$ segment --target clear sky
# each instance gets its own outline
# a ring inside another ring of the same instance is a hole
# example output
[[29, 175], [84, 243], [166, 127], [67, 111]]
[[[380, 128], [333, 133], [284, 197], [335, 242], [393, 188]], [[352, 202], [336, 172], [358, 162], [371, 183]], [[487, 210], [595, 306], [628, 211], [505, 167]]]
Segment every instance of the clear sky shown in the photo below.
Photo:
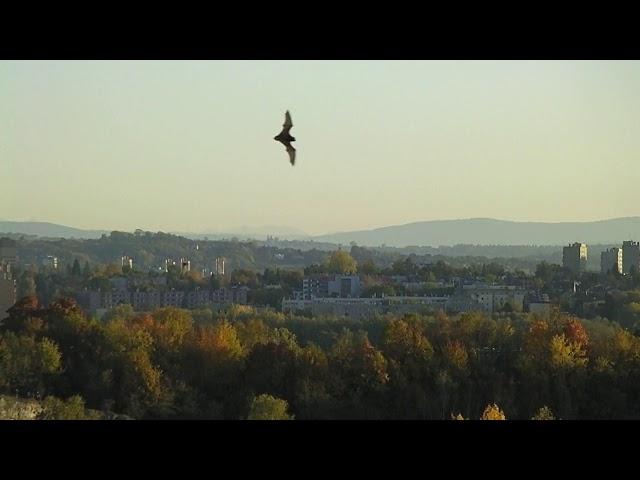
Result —
[[[640, 62], [520, 61], [164, 61], [152, 62], [56, 61], [0, 62], [0, 219], [48, 221], [83, 228], [212, 232], [247, 226], [279, 225], [293, 227], [312, 234], [392, 225], [424, 220], [479, 217], [545, 221], [583, 221], [640, 214]], [[290, 166], [284, 147], [272, 139], [280, 131], [286, 109], [291, 110], [298, 153], [296, 167]]]

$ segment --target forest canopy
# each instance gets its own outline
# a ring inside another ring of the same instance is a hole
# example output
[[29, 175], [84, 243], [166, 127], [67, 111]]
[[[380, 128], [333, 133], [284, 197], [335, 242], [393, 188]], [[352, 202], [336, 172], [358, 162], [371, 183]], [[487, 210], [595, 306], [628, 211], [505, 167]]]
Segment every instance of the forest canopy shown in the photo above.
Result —
[[308, 318], [238, 306], [219, 312], [167, 308], [141, 313], [123, 307], [113, 310], [101, 322], [87, 316], [72, 299], [61, 299], [44, 307], [33, 297], [25, 297], [11, 308], [0, 329], [0, 393], [42, 399], [48, 409], [43, 418], [83, 418], [82, 408], [140, 419], [203, 418], [222, 419], [272, 418], [317, 419], [624, 419], [640, 417], [640, 338], [616, 324], [603, 319], [587, 320], [556, 312], [546, 319], [530, 314], [464, 314], [452, 317], [441, 312], [431, 315], [376, 316], [362, 321], [329, 317]]

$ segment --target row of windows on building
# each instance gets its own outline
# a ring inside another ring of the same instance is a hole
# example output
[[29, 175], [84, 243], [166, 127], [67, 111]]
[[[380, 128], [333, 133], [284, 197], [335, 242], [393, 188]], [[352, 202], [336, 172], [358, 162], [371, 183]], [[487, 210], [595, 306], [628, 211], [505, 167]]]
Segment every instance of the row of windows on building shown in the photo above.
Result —
[[158, 291], [139, 291], [115, 290], [111, 292], [91, 291], [80, 292], [77, 296], [78, 302], [89, 311], [95, 311], [101, 309], [110, 309], [122, 304], [132, 305], [135, 310], [148, 310], [170, 306], [189, 309], [202, 308], [215, 304], [247, 304], [248, 287], [232, 287], [213, 290], [196, 290], [187, 292], [178, 290]]

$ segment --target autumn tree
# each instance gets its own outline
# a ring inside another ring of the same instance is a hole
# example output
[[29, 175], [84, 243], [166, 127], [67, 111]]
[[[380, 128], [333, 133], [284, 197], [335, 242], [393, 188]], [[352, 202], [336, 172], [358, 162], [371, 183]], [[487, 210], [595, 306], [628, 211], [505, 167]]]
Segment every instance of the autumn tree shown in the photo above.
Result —
[[327, 354], [318, 346], [313, 343], [300, 349], [296, 356], [295, 363], [296, 380], [294, 386], [294, 396], [292, 400], [299, 419], [326, 419], [333, 418], [332, 408], [334, 401], [329, 391], [330, 372]]
[[506, 420], [506, 417], [503, 411], [495, 404], [489, 404], [484, 410], [480, 420]]
[[424, 334], [422, 325], [417, 321], [407, 321], [400, 319], [392, 319], [387, 325], [384, 331], [382, 345], [383, 350], [389, 357], [393, 358], [406, 365], [410, 362], [423, 363], [429, 360], [432, 356], [434, 352], [431, 344]]
[[166, 307], [154, 311], [152, 315], [154, 322], [151, 323], [150, 330], [158, 347], [171, 351], [175, 351], [182, 346], [186, 337], [193, 329], [193, 319], [189, 310], [180, 309], [173, 307]]
[[243, 321], [238, 321], [235, 325], [238, 337], [243, 347], [249, 351], [258, 344], [266, 344], [270, 339], [271, 330], [260, 318], [251, 318]]
[[434, 354], [434, 350], [431, 344], [424, 334], [424, 327], [418, 318], [408, 318], [406, 319], [392, 319], [387, 325], [383, 333], [381, 348], [389, 363], [389, 375], [390, 379], [388, 392], [390, 405], [394, 417], [403, 418], [428, 418], [430, 414], [428, 397], [430, 396], [427, 386], [430, 382], [431, 360]]
[[444, 346], [443, 353], [445, 359], [449, 365], [457, 371], [466, 371], [468, 364], [468, 353], [464, 343], [458, 340], [447, 341]]
[[[226, 405], [231, 412], [238, 408], [240, 392], [241, 380], [240, 374], [243, 364], [245, 352], [233, 325], [224, 320], [212, 325], [205, 325], [193, 330], [185, 340], [183, 363], [184, 379], [196, 388], [202, 391], [210, 401], [214, 401], [221, 405]], [[233, 417], [238, 418], [234, 413]]]
[[587, 363], [586, 353], [583, 347], [579, 342], [573, 341], [568, 338], [562, 333], [551, 338], [549, 347], [550, 357], [550, 362], [553, 368], [564, 370], [582, 367]]
[[7, 311], [8, 317], [3, 320], [1, 324], [2, 330], [18, 333], [34, 334], [42, 330], [44, 325], [43, 318], [46, 311], [40, 305], [37, 296], [27, 296], [21, 298], [11, 307]]
[[108, 375], [104, 378], [110, 386], [115, 402], [115, 410], [128, 414], [135, 418], [143, 418], [147, 413], [160, 406], [166, 393], [163, 383], [162, 372], [152, 360], [153, 338], [144, 328], [132, 326], [122, 319], [115, 319], [104, 325], [103, 344], [104, 353], [102, 361], [106, 368], [103, 372]]
[[569, 318], [563, 328], [563, 332], [568, 341], [575, 343], [579, 345], [583, 348], [587, 347], [589, 341], [588, 334], [583, 324], [578, 319], [574, 318]]
[[343, 414], [348, 418], [379, 418], [382, 414], [381, 401], [387, 384], [389, 380], [388, 363], [382, 352], [373, 346], [365, 333], [354, 334], [350, 331], [343, 331], [330, 352], [330, 369], [333, 373], [335, 397], [340, 399], [342, 403]]

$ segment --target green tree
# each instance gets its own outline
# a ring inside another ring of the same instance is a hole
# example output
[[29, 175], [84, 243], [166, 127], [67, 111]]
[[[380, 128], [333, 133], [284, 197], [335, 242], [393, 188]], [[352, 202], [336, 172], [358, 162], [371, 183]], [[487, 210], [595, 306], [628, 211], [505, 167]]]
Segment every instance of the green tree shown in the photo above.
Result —
[[247, 420], [293, 420], [295, 416], [288, 414], [288, 403], [284, 400], [272, 396], [267, 394], [263, 394], [256, 397], [252, 400]]
[[54, 375], [60, 372], [61, 364], [61, 354], [56, 343], [48, 338], [37, 340], [31, 336], [17, 335], [12, 332], [6, 332], [0, 339], [0, 387], [10, 390], [18, 390], [21, 394], [29, 396], [43, 393], [50, 385]]
[[357, 263], [353, 257], [347, 252], [342, 250], [336, 250], [330, 255], [328, 262], [328, 269], [330, 273], [345, 274], [355, 274], [357, 271]]
[[34, 278], [32, 274], [28, 272], [24, 272], [18, 277], [17, 288], [17, 297], [20, 298], [30, 296], [36, 296], [36, 283]]
[[383, 285], [373, 285], [367, 288], [362, 292], [361, 296], [370, 298], [373, 297], [393, 296], [397, 294], [396, 289], [391, 285], [385, 284]]
[[299, 348], [294, 339], [292, 343], [283, 338], [284, 341], [271, 341], [265, 344], [258, 344], [253, 348], [246, 361], [245, 372], [246, 386], [253, 391], [270, 393], [286, 399], [292, 399], [297, 375], [297, 368], [296, 359]]
[[128, 304], [121, 304], [107, 311], [102, 317], [102, 321], [107, 322], [116, 319], [129, 320], [135, 316], [135, 311], [132, 305]]
[[73, 265], [71, 271], [72, 275], [76, 276], [80, 276], [82, 274], [80, 264], [77, 258], [75, 259], [74, 260]]
[[211, 288], [215, 290], [216, 290], [220, 289], [223, 285], [223, 281], [225, 279], [221, 276], [216, 274], [212, 274], [210, 277], [209, 283]]
[[358, 269], [359, 272], [365, 275], [374, 275], [380, 272], [373, 260], [369, 259], [367, 259], [361, 263]]
[[549, 407], [545, 406], [542, 406], [531, 419], [532, 420], [556, 420], [555, 416], [554, 416], [552, 411]]
[[96, 420], [101, 418], [99, 412], [89, 412], [85, 407], [85, 403], [82, 397], [78, 395], [75, 395], [65, 400], [63, 400], [49, 395], [43, 402], [43, 411], [38, 415], [38, 419], [43, 420]]
[[401, 259], [396, 260], [392, 265], [392, 270], [394, 274], [401, 275], [410, 275], [415, 273], [417, 269], [410, 257], [406, 257]]
[[105, 275], [108, 277], [113, 277], [113, 276], [122, 274], [122, 266], [117, 264], [109, 264], [105, 269]]

